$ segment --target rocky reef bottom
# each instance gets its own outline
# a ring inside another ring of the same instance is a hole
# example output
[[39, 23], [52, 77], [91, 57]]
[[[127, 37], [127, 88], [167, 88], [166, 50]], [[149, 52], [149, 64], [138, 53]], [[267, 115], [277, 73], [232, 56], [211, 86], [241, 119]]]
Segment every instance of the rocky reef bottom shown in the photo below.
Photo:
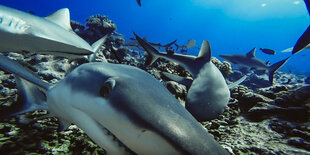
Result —
[[[227, 62], [221, 64], [218, 60], [214, 59], [215, 63], [223, 73], [233, 72], [226, 79], [233, 81], [246, 74], [249, 78], [241, 85], [236, 87], [231, 90], [231, 99], [225, 111], [217, 119], [206, 122], [202, 122], [202, 124], [224, 148], [232, 154], [310, 154], [310, 86], [305, 83], [306, 77], [287, 73], [277, 72], [275, 76], [275, 84], [272, 86], [264, 86], [268, 83], [266, 74], [259, 75], [251, 72], [245, 73], [238, 71], [232, 71]], [[0, 119], [0, 154], [92, 154], [105, 154], [105, 151], [90, 140], [84, 132], [75, 125], [71, 125], [68, 129], [61, 131], [57, 119], [52, 117], [47, 117], [47, 111], [42, 110], [8, 118]], [[144, 57], [131, 50], [119, 48], [117, 52], [122, 63], [138, 67], [148, 72], [163, 83], [180, 101], [183, 105], [187, 92], [186, 87], [175, 82], [163, 80], [159, 74], [163, 71], [173, 73], [183, 76], [190, 77], [189, 73], [185, 71], [179, 66], [173, 63], [162, 60], [157, 61], [153, 66], [144, 66]], [[17, 61], [36, 72], [42, 79], [51, 83], [56, 83], [63, 78], [71, 69], [72, 63], [70, 64], [67, 59], [58, 58], [51, 56], [8, 53], [5, 55]], [[14, 76], [6, 72], [0, 71], [0, 109], [16, 105], [18, 96]], [[118, 63], [116, 59], [110, 52], [107, 47], [103, 52], [110, 63]]]

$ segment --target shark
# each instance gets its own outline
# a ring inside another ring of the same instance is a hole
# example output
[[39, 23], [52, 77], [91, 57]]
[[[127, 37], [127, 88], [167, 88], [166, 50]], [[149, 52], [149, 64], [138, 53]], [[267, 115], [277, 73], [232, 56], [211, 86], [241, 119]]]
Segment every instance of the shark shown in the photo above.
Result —
[[185, 55], [174, 53], [173, 54], [165, 53], [160, 52], [149, 44], [144, 40], [134, 33], [137, 40], [149, 55], [149, 58], [147, 58], [146, 64], [150, 65], [155, 62], [159, 58], [163, 58], [177, 63], [188, 71], [193, 77], [193, 81], [189, 89], [186, 97], [185, 108], [199, 121], [205, 121], [209, 120], [214, 119], [223, 112], [229, 100], [230, 96], [230, 92], [225, 80], [223, 76], [219, 70], [211, 61], [211, 50], [209, 42], [205, 40], [201, 46], [200, 51], [198, 56]]
[[0, 68], [15, 75], [19, 92], [19, 97], [23, 98], [23, 106], [15, 111], [6, 111], [1, 108], [1, 115], [12, 116], [31, 111], [41, 109], [47, 109], [51, 115], [58, 118], [65, 128], [71, 124], [75, 124], [79, 127], [97, 144], [106, 150], [107, 154], [129, 154], [133, 153], [140, 154], [192, 154], [196, 155], [211, 154], [228, 154], [225, 149], [214, 140], [207, 131], [169, 92], [158, 80], [146, 72], [138, 68], [126, 65], [97, 62], [92, 62], [80, 65], [71, 72], [61, 81], [53, 85], [41, 80], [36, 74], [25, 68], [18, 63], [0, 54]]
[[186, 51], [190, 48], [194, 47], [198, 49], [200, 48], [194, 44], [196, 44], [196, 40], [191, 39], [187, 41], [189, 42], [185, 45], [181, 45], [175, 44], [177, 48], [176, 51], [178, 51], [178, 49], [181, 49], [181, 51]]
[[[310, 24], [307, 29], [305, 31], [296, 42], [293, 48], [292, 54], [294, 54], [300, 51], [306, 47], [310, 44]], [[310, 0], [304, 0], [306, 6], [309, 14], [310, 16], [309, 4], [310, 6]]]
[[269, 81], [272, 86], [273, 83], [274, 73], [282, 66], [287, 62], [290, 57], [289, 57], [278, 62], [270, 66], [269, 67], [268, 62], [265, 62], [255, 57], [255, 54], [256, 48], [254, 48], [246, 54], [239, 54], [223, 55], [219, 55], [220, 57], [229, 61], [235, 64], [237, 64], [247, 68], [251, 68], [259, 70], [263, 70], [268, 71], [269, 75]]
[[[175, 40], [167, 44], [163, 45], [160, 43], [147, 42], [150, 44], [154, 47], [158, 48], [159, 49], [163, 48], [166, 49], [168, 48], [177, 42], [177, 40]], [[140, 45], [136, 39], [132, 38], [129, 39], [133, 41], [124, 44], [123, 46], [134, 48], [143, 49]], [[142, 38], [145, 40], [146, 40], [146, 37]]]
[[43, 54], [48, 54], [65, 57], [72, 59], [80, 58], [86, 56], [90, 59], [98, 52], [101, 46], [106, 40], [106, 36], [100, 39], [91, 46], [84, 40], [77, 35], [72, 29], [70, 23], [70, 13], [68, 8], [64, 8], [57, 11], [46, 17], [39, 17], [32, 14], [20, 11], [15, 9], [0, 5], [0, 52], [17, 52], [26, 51], [38, 53]]

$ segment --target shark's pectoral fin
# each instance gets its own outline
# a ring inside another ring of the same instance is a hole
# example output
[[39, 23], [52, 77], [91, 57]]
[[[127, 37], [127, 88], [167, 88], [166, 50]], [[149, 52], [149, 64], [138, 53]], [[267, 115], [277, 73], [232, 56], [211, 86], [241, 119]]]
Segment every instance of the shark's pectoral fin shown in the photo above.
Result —
[[37, 110], [45, 110], [47, 109], [46, 100], [46, 95], [44, 91], [40, 89], [39, 88], [39, 87], [23, 79], [16, 75], [15, 74], [15, 78], [18, 90], [18, 99], [17, 104], [12, 106], [8, 108], [2, 108], [0, 114], [1, 117], [7, 117], [34, 111]]
[[208, 62], [211, 60], [211, 50], [209, 42], [206, 40], [204, 40], [201, 46], [201, 47], [198, 57], [195, 59], [199, 60], [197, 59], [203, 59]]
[[179, 76], [165, 72], [163, 72], [161, 73], [163, 77], [168, 79], [171, 80], [172, 80], [181, 84], [185, 85], [187, 89], [189, 89], [193, 81], [192, 79], [187, 78]]
[[44, 18], [60, 26], [69, 31], [73, 32], [73, 31], [70, 24], [70, 15], [69, 10], [68, 8], [65, 8], [61, 9], [57, 11], [46, 17]]
[[59, 118], [58, 117], [59, 121], [58, 120], [59, 124], [59, 128], [58, 131], [60, 132], [65, 130], [69, 128], [68, 127], [72, 124], [71, 123], [66, 121]]
[[244, 76], [238, 80], [228, 85], [229, 89], [232, 89], [241, 84], [247, 77], [246, 75]]
[[2, 55], [0, 55], [0, 68], [2, 68], [4, 70], [13, 74], [15, 74], [24, 79], [46, 90], [50, 88], [51, 87], [49, 84], [49, 83], [42, 81], [36, 74], [29, 70], [23, 67], [23, 66], [16, 62]]
[[246, 56], [250, 58], [255, 57], [255, 54], [256, 48], [253, 48], [251, 51], [246, 54]]
[[309, 43], [310, 45], [310, 26], [308, 26], [308, 28], [306, 30], [302, 35], [297, 41], [296, 44], [295, 44], [293, 49], [292, 54], [294, 54], [300, 51], [305, 48]]

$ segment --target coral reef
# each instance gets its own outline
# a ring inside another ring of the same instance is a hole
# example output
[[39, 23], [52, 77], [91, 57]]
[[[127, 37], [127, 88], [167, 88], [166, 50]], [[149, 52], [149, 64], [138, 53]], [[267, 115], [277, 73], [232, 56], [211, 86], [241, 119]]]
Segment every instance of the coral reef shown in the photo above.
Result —
[[107, 16], [101, 15], [95, 15], [86, 20], [87, 21], [86, 26], [87, 26], [86, 30], [85, 27], [79, 23], [74, 21], [71, 21], [71, 25], [73, 30], [80, 36], [87, 41], [92, 44], [93, 43], [104, 36], [108, 34], [112, 34], [112, 32], [116, 31], [116, 26], [113, 21], [110, 20]]
[[231, 63], [229, 63], [226, 61], [222, 62], [216, 58], [214, 56], [213, 58], [212, 56], [211, 61], [218, 69], [219, 67], [219, 69], [225, 78], [227, 78], [229, 74], [233, 73], [232, 72], [232, 68], [230, 64]]
[[[269, 86], [268, 76], [264, 73], [254, 73], [243, 70], [239, 71], [235, 70], [233, 72], [228, 62], [221, 62], [215, 58], [212, 58], [212, 62], [219, 68], [223, 75], [231, 81], [235, 81], [245, 75], [249, 76], [243, 84], [231, 90], [231, 98], [226, 109], [217, 119], [201, 123], [214, 137], [223, 147], [233, 154], [310, 154], [310, 130], [309, 126], [310, 118], [310, 86], [306, 85], [309, 78], [281, 72], [275, 73], [275, 85]], [[60, 126], [56, 118], [46, 118], [47, 111], [42, 110], [8, 118], [0, 118], [0, 154], [105, 154], [105, 151], [90, 140], [84, 132], [76, 126], [72, 125], [64, 131], [59, 131]], [[175, 95], [182, 104], [184, 104], [187, 92], [185, 86], [171, 81], [166, 81], [160, 76], [160, 72], [166, 72], [190, 78], [190, 74], [177, 64], [161, 59], [157, 60], [152, 66], [144, 66], [145, 57], [138, 52], [121, 46], [124, 41], [122, 38], [109, 36], [102, 51], [97, 53], [96, 57], [96, 61], [101, 61], [104, 54], [109, 63], [120, 63], [138, 67], [146, 71], [151, 74], [165, 85], [171, 93]], [[32, 55], [28, 53], [4, 53], [4, 55], [20, 63], [38, 74], [42, 79], [51, 83], [56, 83], [65, 77], [74, 67], [74, 62], [70, 63], [67, 59], [46, 55]], [[88, 20], [87, 28], [80, 24], [72, 21], [71, 23], [73, 30], [85, 39], [91, 42], [95, 41], [105, 34], [110, 34], [116, 30], [116, 25], [105, 16], [95, 15]], [[18, 105], [18, 98], [14, 75], [0, 71], [0, 116], [3, 115], [3, 109], [14, 108]]]

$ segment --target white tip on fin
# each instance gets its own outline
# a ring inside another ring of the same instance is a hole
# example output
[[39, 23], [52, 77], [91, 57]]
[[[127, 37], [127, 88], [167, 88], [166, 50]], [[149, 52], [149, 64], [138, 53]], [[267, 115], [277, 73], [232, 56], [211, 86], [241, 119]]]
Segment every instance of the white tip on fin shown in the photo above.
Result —
[[60, 26], [69, 31], [73, 31], [70, 24], [70, 13], [68, 8], [65, 8], [61, 9], [57, 11], [46, 17], [44, 18]]
[[212, 60], [211, 59], [211, 50], [209, 42], [206, 40], [204, 40], [201, 47], [199, 54], [197, 58], [203, 58], [207, 60], [208, 61]]

